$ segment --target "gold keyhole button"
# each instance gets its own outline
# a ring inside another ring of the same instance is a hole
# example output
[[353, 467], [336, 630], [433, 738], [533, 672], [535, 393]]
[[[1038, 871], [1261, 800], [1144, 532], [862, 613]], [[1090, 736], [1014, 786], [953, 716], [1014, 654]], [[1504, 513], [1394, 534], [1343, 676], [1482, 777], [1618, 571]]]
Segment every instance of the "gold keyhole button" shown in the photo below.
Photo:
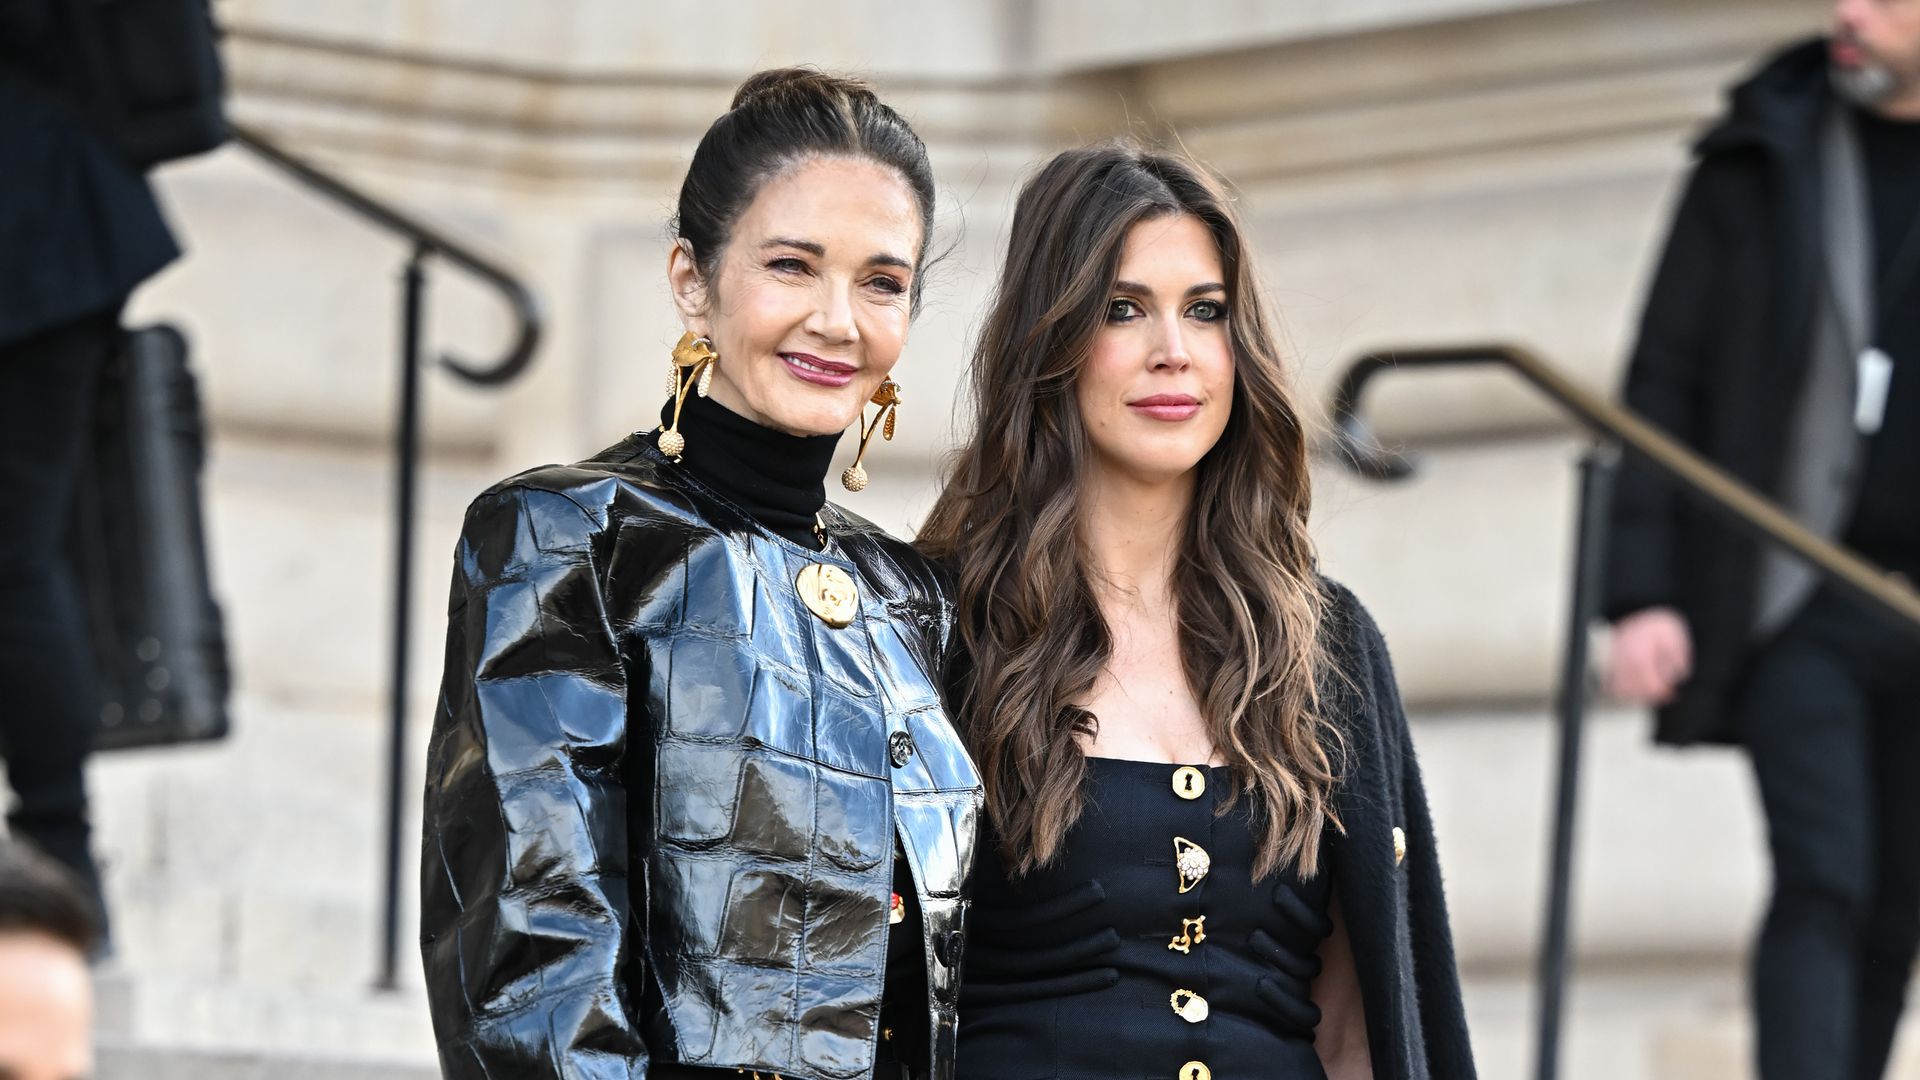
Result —
[[1200, 798], [1205, 792], [1207, 781], [1205, 772], [1189, 765], [1178, 769], [1173, 773], [1172, 784], [1174, 792], [1183, 799], [1192, 800]]
[[1211, 1080], [1212, 1075], [1209, 1067], [1202, 1061], [1190, 1061], [1181, 1066], [1178, 1075], [1178, 1080]]
[[1203, 1022], [1208, 1018], [1210, 1011], [1209, 1005], [1206, 999], [1193, 991], [1183, 988], [1175, 991], [1171, 996], [1171, 1006], [1173, 1011], [1188, 1023], [1197, 1024]]

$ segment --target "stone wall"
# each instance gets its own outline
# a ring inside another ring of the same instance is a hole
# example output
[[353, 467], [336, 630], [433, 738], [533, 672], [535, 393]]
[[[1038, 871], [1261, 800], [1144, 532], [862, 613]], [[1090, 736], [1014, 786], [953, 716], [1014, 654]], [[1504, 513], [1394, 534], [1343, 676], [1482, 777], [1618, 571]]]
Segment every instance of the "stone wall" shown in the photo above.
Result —
[[[875, 452], [875, 485], [851, 503], [889, 526], [908, 529], [930, 501], [940, 456], [971, 420], [950, 404], [1004, 235], [1013, 185], [1052, 148], [1123, 131], [1188, 148], [1234, 181], [1308, 392], [1319, 397], [1348, 358], [1382, 346], [1500, 340], [1531, 344], [1597, 388], [1613, 383], [1688, 136], [1717, 108], [1719, 88], [1778, 42], [1818, 29], [1825, 5], [1806, 0], [1225, 4], [1177, 21], [1146, 3], [843, 4], [827, 16], [778, 5], [361, 3], [225, 0], [236, 117], [516, 266], [546, 301], [548, 332], [533, 372], [503, 393], [430, 378], [427, 438], [438, 455], [507, 471], [587, 453], [654, 421], [663, 355], [678, 331], [662, 285], [667, 219], [688, 152], [740, 79], [760, 66], [804, 61], [871, 74], [928, 138], [941, 184], [940, 242], [956, 245], [935, 275], [899, 377], [911, 392], [899, 439]], [[1409, 696], [1417, 702], [1478, 703], [1541, 700], [1552, 672], [1567, 544], [1570, 445], [1537, 438], [1557, 430], [1553, 415], [1517, 385], [1485, 375], [1393, 379], [1370, 404], [1387, 438], [1447, 441], [1420, 491], [1383, 491], [1323, 476], [1319, 522], [1328, 565], [1370, 599], [1401, 649]], [[181, 316], [199, 341], [212, 411], [222, 431], [298, 441], [377, 446], [391, 431], [395, 397], [396, 279], [405, 249], [232, 149], [164, 172], [162, 185], [193, 254], [142, 294], [140, 312]], [[429, 326], [434, 344], [480, 360], [502, 349], [509, 327], [500, 303], [454, 271], [434, 275]], [[1481, 632], [1461, 634], [1463, 600], [1497, 598]]]

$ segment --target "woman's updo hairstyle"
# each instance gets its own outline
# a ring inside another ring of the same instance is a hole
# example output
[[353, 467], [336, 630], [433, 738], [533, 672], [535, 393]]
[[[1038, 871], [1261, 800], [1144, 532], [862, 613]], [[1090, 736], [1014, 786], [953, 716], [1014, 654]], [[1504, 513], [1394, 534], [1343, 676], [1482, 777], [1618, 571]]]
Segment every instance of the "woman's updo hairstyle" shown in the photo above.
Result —
[[698, 144], [680, 193], [673, 233], [690, 244], [699, 273], [710, 281], [734, 226], [765, 183], [792, 166], [812, 157], [859, 157], [895, 170], [912, 190], [920, 212], [922, 235], [911, 292], [912, 310], [919, 308], [925, 258], [932, 227], [935, 196], [932, 170], [923, 141], [895, 110], [881, 101], [866, 81], [801, 67], [766, 70], [749, 77], [737, 90], [729, 111], [714, 121]]

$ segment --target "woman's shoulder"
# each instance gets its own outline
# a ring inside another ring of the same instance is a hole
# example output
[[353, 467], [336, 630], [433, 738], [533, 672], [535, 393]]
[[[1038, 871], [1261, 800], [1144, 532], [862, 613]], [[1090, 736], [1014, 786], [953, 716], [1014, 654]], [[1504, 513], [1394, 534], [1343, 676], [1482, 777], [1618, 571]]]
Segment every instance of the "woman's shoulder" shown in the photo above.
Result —
[[831, 501], [826, 511], [836, 537], [845, 551], [860, 567], [863, 574], [887, 592], [897, 595], [918, 595], [946, 604], [951, 596], [951, 579], [945, 568], [916, 549], [911, 543], [894, 535], [875, 523]]
[[1369, 610], [1354, 592], [1342, 583], [1324, 575], [1315, 574], [1322, 598], [1322, 637], [1335, 661], [1356, 676], [1375, 665], [1388, 662], [1384, 636]]
[[474, 499], [467, 512], [467, 530], [498, 525], [503, 515], [516, 517], [551, 538], [582, 540], [605, 529], [617, 519], [658, 515], [690, 520], [698, 516], [686, 494], [663, 479], [659, 461], [640, 440], [630, 437], [590, 457], [570, 464], [547, 464], [527, 469], [494, 483]]
[[1316, 579], [1322, 593], [1322, 635], [1331, 669], [1324, 693], [1333, 704], [1332, 715], [1350, 738], [1362, 735], [1398, 743], [1404, 738], [1405, 718], [1385, 637], [1369, 610], [1350, 588], [1322, 575]]

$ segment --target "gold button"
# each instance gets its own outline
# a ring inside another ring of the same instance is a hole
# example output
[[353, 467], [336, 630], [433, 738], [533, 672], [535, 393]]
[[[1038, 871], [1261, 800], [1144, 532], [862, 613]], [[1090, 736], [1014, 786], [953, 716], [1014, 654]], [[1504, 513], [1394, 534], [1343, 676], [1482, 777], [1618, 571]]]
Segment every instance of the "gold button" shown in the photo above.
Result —
[[1182, 933], [1172, 939], [1168, 947], [1172, 951], [1178, 951], [1184, 955], [1189, 953], [1192, 946], [1204, 942], [1206, 938], [1204, 927], [1206, 916], [1200, 916], [1196, 918], [1182, 918]]
[[1392, 830], [1392, 834], [1395, 862], [1396, 867], [1404, 860], [1407, 850], [1407, 843], [1405, 834], [1402, 828], [1396, 826]]
[[1212, 1075], [1210, 1070], [1204, 1062], [1198, 1061], [1190, 1061], [1181, 1066], [1178, 1075], [1178, 1080], [1211, 1080]]
[[1197, 799], [1205, 793], [1207, 780], [1205, 772], [1189, 765], [1178, 769], [1173, 773], [1172, 784], [1174, 792], [1183, 799], [1192, 800]]
[[1210, 871], [1210, 856], [1202, 847], [1183, 837], [1176, 836], [1173, 841], [1178, 879], [1178, 891], [1183, 894], [1197, 887]]
[[1196, 1024], [1207, 1020], [1210, 1011], [1207, 1001], [1197, 993], [1186, 989], [1178, 989], [1171, 996], [1170, 1003], [1174, 1012], [1187, 1022]]

